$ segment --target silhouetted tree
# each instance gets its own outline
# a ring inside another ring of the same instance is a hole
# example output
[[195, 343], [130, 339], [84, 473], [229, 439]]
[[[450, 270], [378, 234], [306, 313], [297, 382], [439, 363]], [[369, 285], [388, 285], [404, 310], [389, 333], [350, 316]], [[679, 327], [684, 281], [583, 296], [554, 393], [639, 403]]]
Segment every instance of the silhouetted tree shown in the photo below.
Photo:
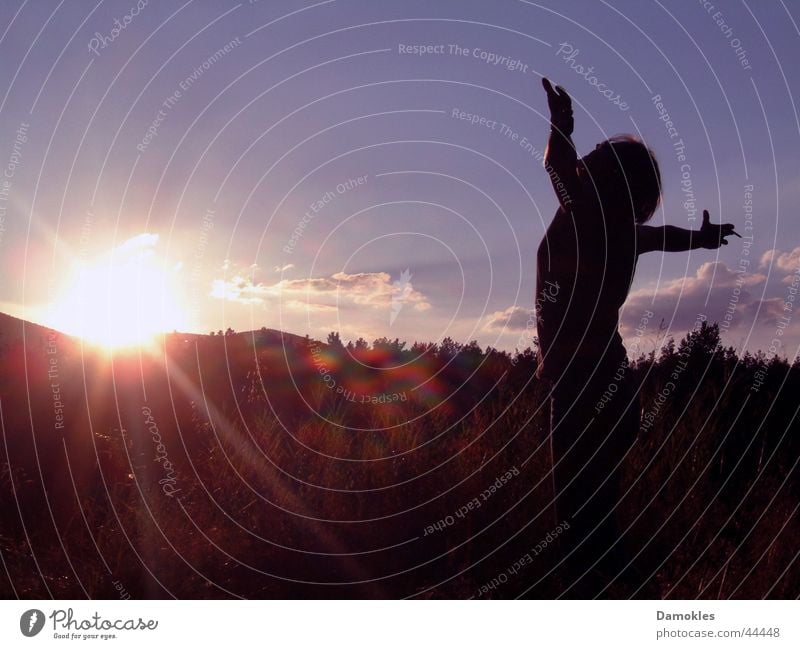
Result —
[[449, 360], [455, 357], [463, 346], [448, 336], [440, 344], [438, 352], [438, 357], [442, 360]]
[[400, 342], [398, 338], [392, 341], [386, 337], [382, 337], [373, 341], [372, 349], [378, 351], [387, 351], [393, 354], [398, 354], [404, 350], [406, 343], [404, 342]]
[[438, 350], [438, 346], [434, 343], [414, 342], [410, 350], [414, 356], [425, 357], [436, 357]]

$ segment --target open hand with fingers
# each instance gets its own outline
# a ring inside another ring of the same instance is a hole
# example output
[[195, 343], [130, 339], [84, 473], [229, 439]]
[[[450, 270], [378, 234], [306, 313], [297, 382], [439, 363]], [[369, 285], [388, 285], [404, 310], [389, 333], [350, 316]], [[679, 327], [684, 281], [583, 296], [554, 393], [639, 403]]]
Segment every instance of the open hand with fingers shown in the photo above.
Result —
[[716, 249], [723, 245], [729, 244], [724, 237], [734, 235], [741, 238], [741, 235], [735, 232], [734, 225], [729, 223], [721, 224], [711, 224], [710, 219], [709, 212], [704, 209], [702, 225], [700, 231], [701, 247], [708, 249]]
[[546, 92], [551, 118], [551, 125], [565, 135], [571, 135], [574, 128], [574, 123], [571, 98], [564, 88], [557, 85], [554, 87], [546, 77], [542, 77], [542, 84]]

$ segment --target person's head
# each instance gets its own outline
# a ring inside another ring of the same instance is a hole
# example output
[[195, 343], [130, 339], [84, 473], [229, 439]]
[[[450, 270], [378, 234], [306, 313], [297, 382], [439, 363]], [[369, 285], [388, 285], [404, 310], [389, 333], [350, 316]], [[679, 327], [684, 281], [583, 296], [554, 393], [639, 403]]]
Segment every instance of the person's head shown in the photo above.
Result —
[[579, 161], [578, 173], [585, 178], [588, 185], [587, 189], [596, 193], [604, 209], [611, 212], [622, 213], [632, 210], [636, 223], [644, 223], [652, 217], [659, 203], [661, 192], [661, 178], [659, 166], [654, 154], [642, 141], [632, 135], [621, 135], [602, 142], [594, 150]]

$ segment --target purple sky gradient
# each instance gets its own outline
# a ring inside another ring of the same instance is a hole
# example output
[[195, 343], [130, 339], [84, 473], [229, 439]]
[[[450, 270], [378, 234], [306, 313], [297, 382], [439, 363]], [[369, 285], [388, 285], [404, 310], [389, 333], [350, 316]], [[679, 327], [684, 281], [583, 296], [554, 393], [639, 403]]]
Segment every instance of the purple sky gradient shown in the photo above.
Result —
[[[189, 330], [276, 328], [320, 338], [334, 328], [346, 338], [385, 336], [411, 340], [461, 339], [512, 350], [530, 337], [527, 314], [534, 304], [535, 250], [557, 206], [540, 158], [548, 128], [542, 74], [567, 88], [575, 102], [577, 148], [583, 153], [613, 133], [639, 133], [660, 157], [665, 199], [653, 222], [698, 228], [703, 208], [748, 236], [716, 251], [644, 256], [621, 320], [630, 347], [646, 352], [668, 334], [681, 335], [702, 315], [725, 324], [725, 341], [739, 348], [770, 348], [793, 359], [800, 343], [800, 318], [790, 301], [800, 280], [799, 172], [800, 132], [797, 104], [800, 7], [789, 3], [699, 2], [348, 1], [227, 3], [151, 1], [133, 16], [134, 0], [98, 3], [5, 2], [0, 10], [0, 160], [8, 181], [0, 200], [0, 310], [42, 321], [76, 267], [143, 233], [157, 260], [175, 273]], [[145, 296], [144, 311], [163, 308], [159, 296]], [[428, 54], [401, 53], [413, 45], [438, 46]], [[653, 97], [659, 96], [673, 129], [662, 120]], [[610, 102], [593, 83], [620, 97]], [[645, 332], [634, 333], [645, 316]]]

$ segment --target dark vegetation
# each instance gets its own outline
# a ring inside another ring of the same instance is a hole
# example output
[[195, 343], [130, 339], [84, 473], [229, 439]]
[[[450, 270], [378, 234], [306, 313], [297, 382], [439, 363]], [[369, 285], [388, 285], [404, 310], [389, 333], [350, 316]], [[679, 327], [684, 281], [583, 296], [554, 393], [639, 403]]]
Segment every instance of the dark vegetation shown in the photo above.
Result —
[[[25, 342], [2, 340], [0, 479], [0, 595], [7, 597], [386, 597], [557, 597], [563, 587], [547, 546], [529, 563], [509, 573], [510, 567], [555, 530], [548, 474], [546, 392], [533, 378], [536, 357], [530, 349], [514, 355], [448, 340], [436, 345], [381, 340], [344, 345], [334, 333], [325, 344], [270, 330], [209, 336], [168, 335], [157, 354], [108, 355], [83, 349], [78, 341], [31, 326]], [[634, 361], [645, 425], [625, 465], [627, 495], [622, 503], [629, 546], [638, 552], [650, 585], [617, 582], [605, 595], [620, 598], [654, 593], [671, 598], [795, 598], [800, 592], [798, 493], [800, 364], [722, 348], [717, 326], [706, 326]]]

